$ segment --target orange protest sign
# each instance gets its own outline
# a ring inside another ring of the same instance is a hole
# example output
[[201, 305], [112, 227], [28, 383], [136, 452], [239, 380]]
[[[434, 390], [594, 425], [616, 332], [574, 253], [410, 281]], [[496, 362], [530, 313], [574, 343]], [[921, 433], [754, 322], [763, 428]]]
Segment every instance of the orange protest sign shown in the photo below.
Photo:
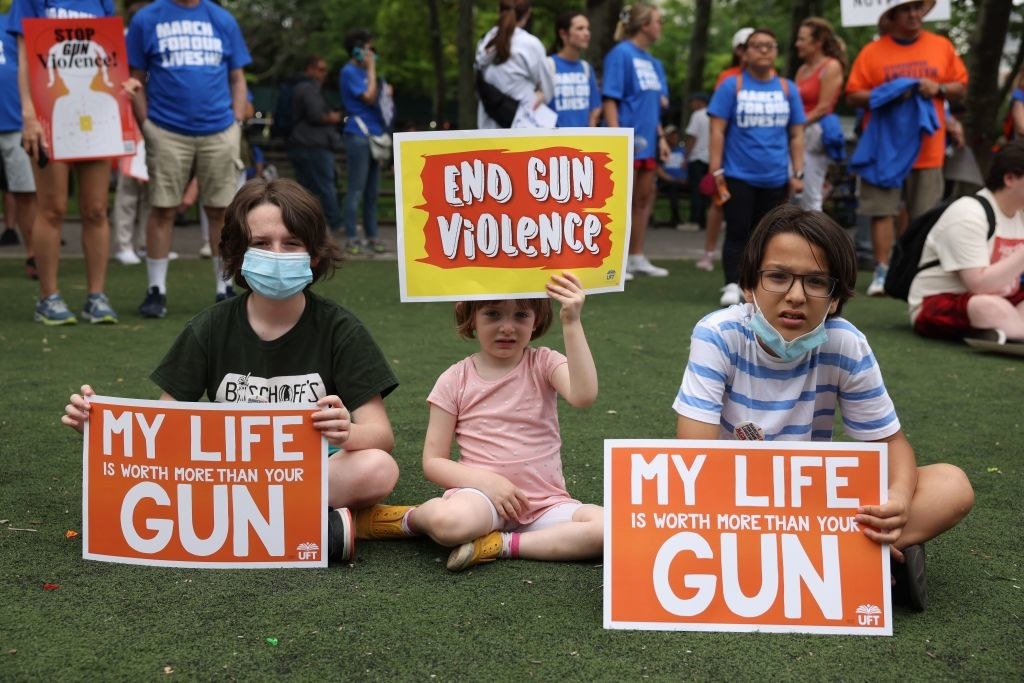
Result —
[[50, 159], [68, 161], [125, 156], [135, 154], [138, 135], [129, 97], [122, 89], [122, 84], [129, 76], [122, 19], [115, 17], [79, 19], [26, 19], [22, 22], [32, 101], [43, 130]]
[[859, 506], [884, 502], [887, 488], [887, 452], [884, 444], [839, 443], [634, 440], [605, 441], [605, 493], [604, 622], [605, 628], [722, 631], [755, 631], [892, 635], [888, 548], [867, 539], [853, 519]]
[[395, 136], [396, 198], [401, 301], [437, 301], [546, 296], [545, 285], [553, 273], [570, 270], [578, 276], [588, 292], [620, 291], [628, 242], [632, 173], [632, 129], [596, 129], [451, 131], [442, 133], [402, 133]]
[[83, 558], [135, 564], [200, 567], [326, 567], [326, 442], [310, 421], [311, 406], [292, 404], [234, 404], [151, 401], [93, 396], [83, 444]]

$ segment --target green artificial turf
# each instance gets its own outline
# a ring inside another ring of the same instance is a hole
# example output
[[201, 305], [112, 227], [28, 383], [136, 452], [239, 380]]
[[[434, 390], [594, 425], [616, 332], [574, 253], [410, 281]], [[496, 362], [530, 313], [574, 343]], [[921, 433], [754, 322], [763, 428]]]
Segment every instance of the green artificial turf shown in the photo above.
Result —
[[[213, 299], [209, 262], [181, 261], [172, 264], [168, 318], [142, 321], [134, 313], [145, 286], [143, 269], [111, 265], [108, 292], [121, 317], [120, 325], [46, 328], [31, 321], [36, 286], [22, 276], [20, 259], [0, 259], [0, 387], [0, 680], [265, 680], [686, 680], [1022, 680], [1022, 634], [1021, 393], [1024, 365], [1020, 359], [978, 353], [962, 345], [923, 341], [910, 333], [901, 302], [857, 298], [845, 312], [870, 338], [920, 463], [951, 461], [965, 468], [977, 492], [976, 508], [959, 527], [928, 544], [930, 607], [920, 615], [896, 608], [893, 637], [824, 636], [637, 631], [607, 631], [602, 628], [602, 571], [599, 561], [575, 564], [501, 561], [456, 576], [443, 569], [447, 552], [428, 541], [360, 542], [354, 563], [320, 570], [191, 570], [111, 564], [81, 559], [81, 538], [66, 538], [67, 530], [81, 530], [81, 438], [58, 422], [68, 395], [85, 381], [109, 395], [155, 398], [158, 392], [146, 377], [187, 319]], [[672, 438], [676, 421], [670, 406], [684, 365], [693, 323], [716, 305], [721, 278], [678, 263], [669, 278], [637, 280], [624, 293], [589, 297], [583, 320], [599, 371], [601, 391], [597, 404], [584, 412], [560, 405], [565, 469], [570, 492], [585, 501], [601, 502], [604, 438]], [[438, 493], [423, 477], [418, 463], [427, 417], [425, 397], [440, 371], [476, 348], [453, 334], [449, 304], [399, 304], [395, 262], [351, 262], [318, 290], [353, 309], [373, 332], [403, 383], [386, 402], [397, 437], [396, 456], [403, 470], [391, 502], [414, 503]], [[75, 310], [82, 302], [83, 263], [71, 259], [61, 266], [64, 295]], [[558, 324], [541, 342], [561, 349]]]

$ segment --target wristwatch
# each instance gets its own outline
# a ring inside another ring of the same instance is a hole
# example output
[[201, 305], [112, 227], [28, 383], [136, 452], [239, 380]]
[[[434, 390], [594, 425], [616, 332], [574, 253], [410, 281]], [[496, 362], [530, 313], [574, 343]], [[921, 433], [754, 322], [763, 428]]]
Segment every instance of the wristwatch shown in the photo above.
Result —
[[798, 180], [803, 180], [804, 178], [804, 172], [805, 171], [802, 170], [798, 171], [793, 174], [793, 178], [797, 179]]
[[947, 97], [946, 96], [946, 88], [945, 84], [940, 84], [938, 88], [938, 95], [943, 98]]

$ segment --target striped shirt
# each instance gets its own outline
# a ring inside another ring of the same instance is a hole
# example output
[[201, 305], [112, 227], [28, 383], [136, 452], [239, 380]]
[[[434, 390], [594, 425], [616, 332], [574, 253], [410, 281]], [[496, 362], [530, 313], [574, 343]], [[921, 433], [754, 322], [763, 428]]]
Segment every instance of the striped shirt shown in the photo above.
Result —
[[771, 355], [760, 346], [748, 324], [754, 312], [752, 304], [743, 304], [714, 312], [704, 317], [694, 328], [688, 362], [673, 407], [678, 414], [701, 422], [721, 425], [720, 439], [733, 439], [735, 426], [751, 421], [764, 430], [766, 440], [828, 441], [832, 439], [837, 406], [842, 417], [844, 431], [851, 438], [862, 441], [883, 439], [898, 431], [900, 426], [892, 401], [885, 388], [877, 362], [864, 335], [847, 320], [837, 316], [825, 321], [828, 341], [798, 360], [783, 362]]

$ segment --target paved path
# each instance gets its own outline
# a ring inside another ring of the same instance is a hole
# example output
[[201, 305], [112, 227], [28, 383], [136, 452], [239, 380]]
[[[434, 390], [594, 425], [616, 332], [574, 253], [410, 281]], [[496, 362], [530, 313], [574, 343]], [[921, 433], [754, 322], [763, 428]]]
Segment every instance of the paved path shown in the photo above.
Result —
[[[684, 232], [666, 227], [648, 230], [646, 241], [646, 253], [651, 260], [698, 260], [703, 252], [704, 232]], [[201, 244], [201, 236], [198, 224], [194, 223], [175, 227], [173, 237], [173, 250], [179, 253], [181, 258], [198, 258], [198, 251]], [[82, 256], [81, 243], [81, 223], [75, 220], [67, 220], [64, 226], [63, 236], [66, 243], [62, 250], [62, 257], [73, 258]], [[0, 247], [0, 258], [14, 258], [23, 257], [24, 251], [22, 246]], [[385, 243], [394, 248], [396, 231], [394, 226], [380, 226], [380, 234]], [[375, 258], [389, 258], [394, 259], [396, 255], [392, 252]]]

